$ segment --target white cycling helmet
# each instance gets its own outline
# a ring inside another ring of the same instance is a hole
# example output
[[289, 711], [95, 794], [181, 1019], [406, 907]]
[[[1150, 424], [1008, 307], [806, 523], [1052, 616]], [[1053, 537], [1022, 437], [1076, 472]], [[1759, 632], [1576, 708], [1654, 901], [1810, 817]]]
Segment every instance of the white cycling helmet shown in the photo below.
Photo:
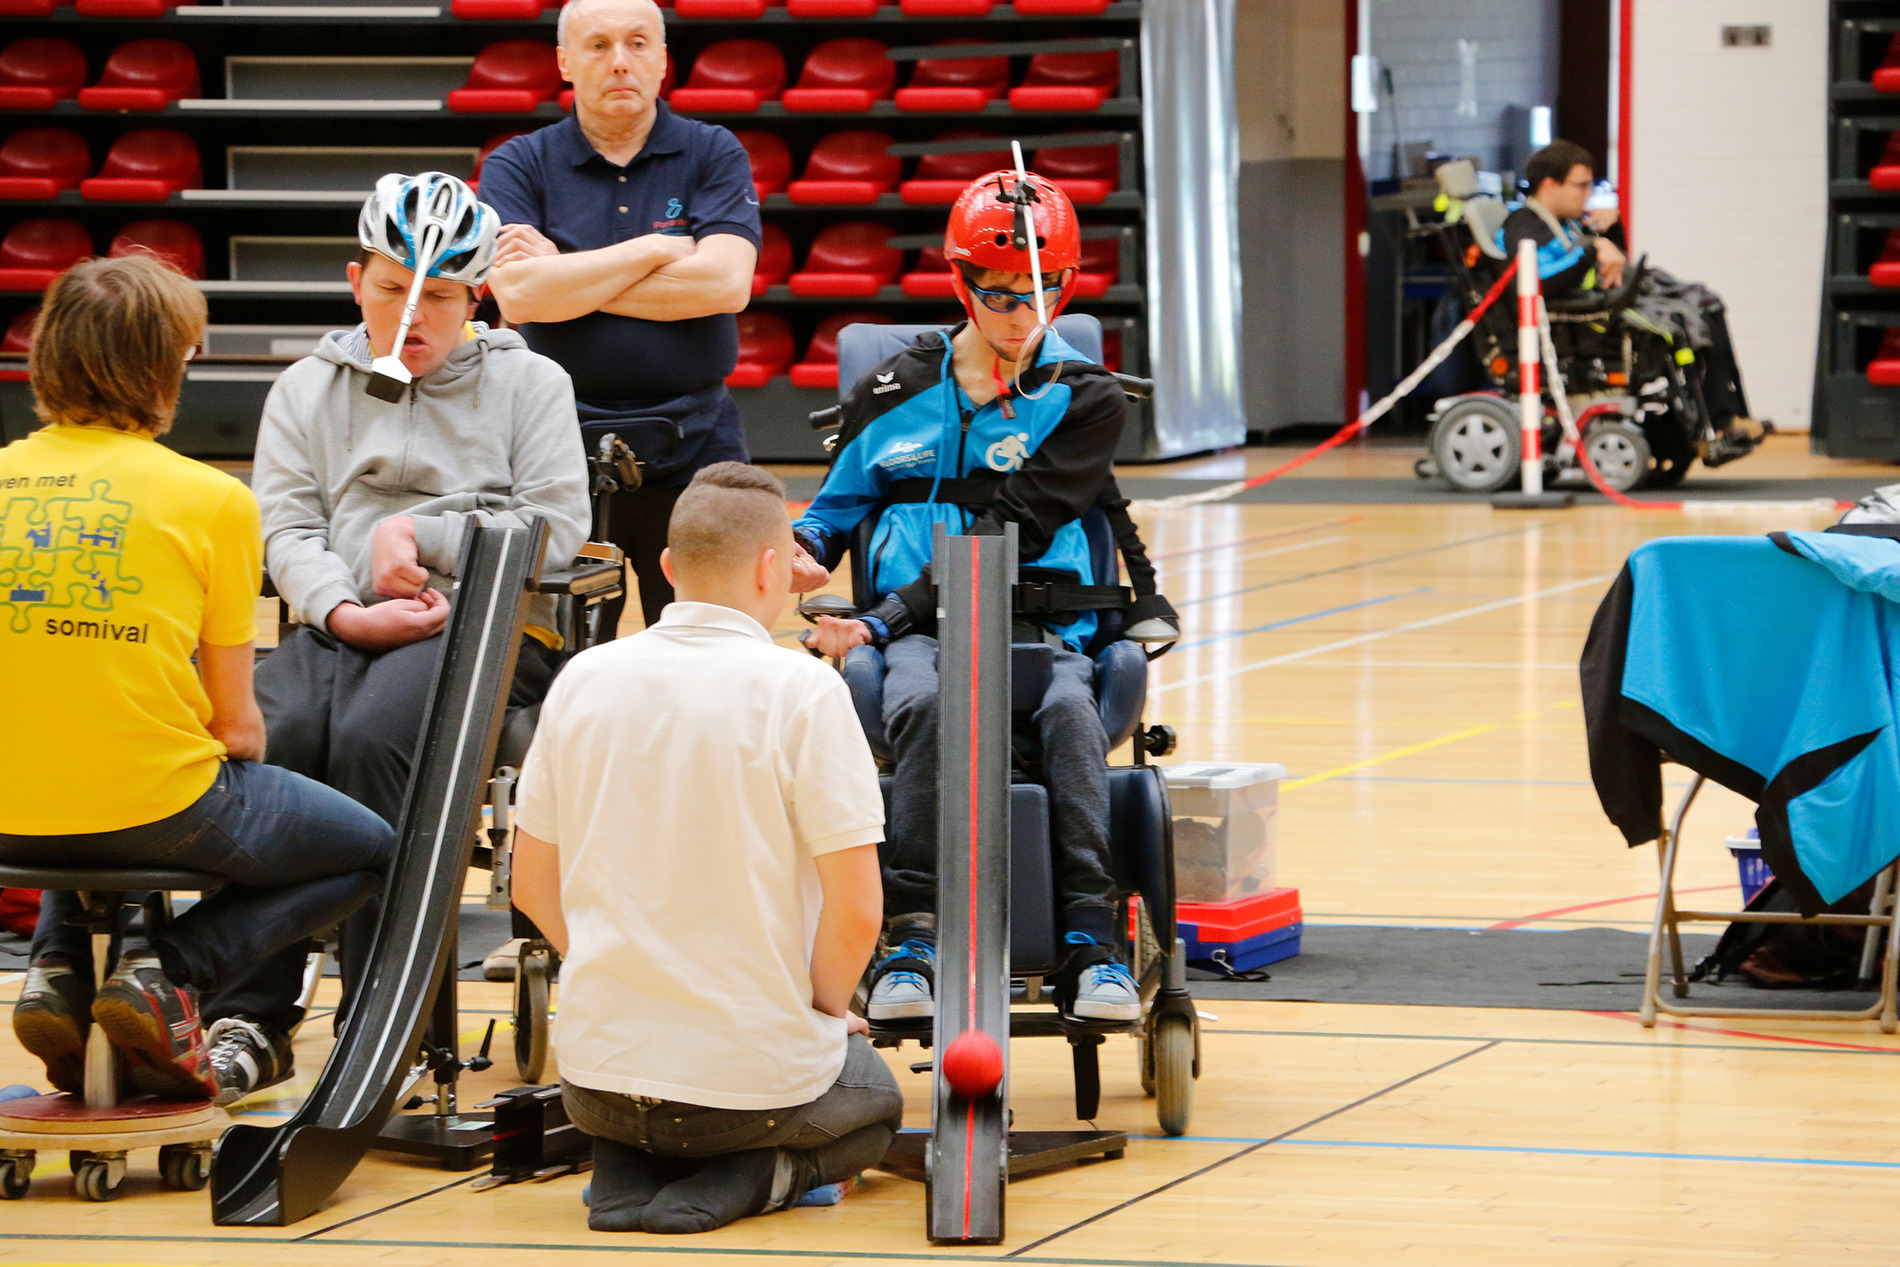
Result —
[[439, 218], [443, 230], [435, 257], [427, 262], [426, 275], [477, 286], [482, 282], [494, 262], [500, 220], [493, 208], [479, 201], [465, 182], [444, 173], [429, 171], [412, 177], [392, 172], [381, 177], [360, 211], [358, 231], [361, 246], [417, 272], [417, 248], [432, 214]]

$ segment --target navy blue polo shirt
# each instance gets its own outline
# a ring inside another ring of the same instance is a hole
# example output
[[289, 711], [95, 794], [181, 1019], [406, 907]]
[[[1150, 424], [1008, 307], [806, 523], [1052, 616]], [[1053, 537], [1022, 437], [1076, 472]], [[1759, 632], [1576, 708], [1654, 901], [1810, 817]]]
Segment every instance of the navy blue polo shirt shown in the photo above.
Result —
[[[681, 117], [659, 102], [655, 122], [642, 150], [624, 167], [607, 162], [589, 143], [574, 116], [503, 144], [484, 163], [478, 196], [496, 210], [502, 223], [530, 224], [566, 252], [598, 249], [651, 233], [690, 234], [696, 241], [715, 234], [734, 234], [759, 246], [761, 234], [759, 209], [747, 155], [736, 137], [723, 127]], [[578, 400], [596, 404], [668, 400], [721, 383], [737, 363], [736, 317], [724, 313], [680, 321], [655, 321], [597, 312], [566, 322], [525, 324], [520, 330], [531, 349], [557, 361], [572, 376]]]

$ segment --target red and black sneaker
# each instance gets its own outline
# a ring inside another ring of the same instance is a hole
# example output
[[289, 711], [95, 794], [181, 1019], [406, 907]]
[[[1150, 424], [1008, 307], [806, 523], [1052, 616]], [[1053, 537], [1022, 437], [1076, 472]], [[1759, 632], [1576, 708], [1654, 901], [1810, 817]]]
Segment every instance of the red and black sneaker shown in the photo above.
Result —
[[172, 984], [154, 955], [126, 956], [98, 993], [91, 1013], [110, 1043], [125, 1055], [133, 1085], [144, 1092], [165, 1098], [207, 1100], [216, 1097], [219, 1087], [210, 1063], [193, 988]]
[[13, 1029], [23, 1048], [44, 1062], [49, 1080], [58, 1090], [74, 1094], [84, 1093], [84, 1053], [92, 993], [90, 982], [63, 958], [51, 957], [30, 966], [21, 994], [13, 1010]]

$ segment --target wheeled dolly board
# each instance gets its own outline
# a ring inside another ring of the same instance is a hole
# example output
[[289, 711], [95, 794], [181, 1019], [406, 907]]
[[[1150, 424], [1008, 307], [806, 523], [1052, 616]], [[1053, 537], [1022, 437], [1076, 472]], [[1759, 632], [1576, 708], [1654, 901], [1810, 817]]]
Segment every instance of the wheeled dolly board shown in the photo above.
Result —
[[208, 1181], [214, 1143], [231, 1121], [224, 1110], [208, 1103], [191, 1104], [140, 1098], [106, 1108], [85, 1108], [82, 1097], [56, 1093], [0, 1103], [0, 1199], [15, 1200], [27, 1195], [39, 1151], [69, 1153], [76, 1195], [88, 1201], [109, 1201], [119, 1197], [130, 1151], [158, 1148], [160, 1174], [165, 1187], [182, 1191], [200, 1191]]

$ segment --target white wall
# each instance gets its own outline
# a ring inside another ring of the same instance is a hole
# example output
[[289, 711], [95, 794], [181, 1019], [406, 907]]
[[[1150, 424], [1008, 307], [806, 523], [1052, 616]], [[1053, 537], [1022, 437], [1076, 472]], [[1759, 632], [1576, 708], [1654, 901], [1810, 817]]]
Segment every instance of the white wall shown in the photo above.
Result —
[[[1826, 222], [1827, 6], [1818, 0], [1636, 0], [1633, 39], [1631, 145], [1632, 247], [1679, 277], [1706, 282], [1724, 297], [1751, 410], [1785, 429], [1806, 430], [1809, 424]], [[1726, 49], [1719, 44], [1722, 25], [1771, 25], [1771, 47]]]

